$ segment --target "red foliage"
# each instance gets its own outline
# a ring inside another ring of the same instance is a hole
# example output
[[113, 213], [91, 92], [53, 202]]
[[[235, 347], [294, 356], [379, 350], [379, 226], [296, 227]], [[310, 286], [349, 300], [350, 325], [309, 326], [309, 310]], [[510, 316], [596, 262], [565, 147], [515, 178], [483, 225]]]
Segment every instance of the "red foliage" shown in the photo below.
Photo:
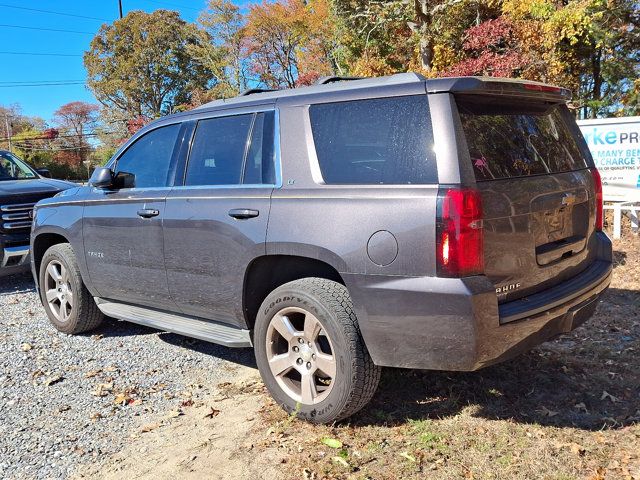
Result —
[[59, 135], [59, 130], [55, 128], [51, 128], [47, 129], [42, 132], [42, 136], [44, 139], [51, 140], [56, 139]]
[[511, 77], [526, 64], [526, 58], [517, 52], [511, 52], [503, 54], [497, 54], [493, 52], [484, 52], [476, 58], [471, 58], [464, 60], [453, 66], [445, 72], [445, 76], [470, 76], [479, 75], [495, 77]]
[[56, 162], [62, 164], [70, 166], [78, 166], [78, 156], [76, 152], [69, 150], [62, 150], [64, 151], [59, 151], [55, 153], [54, 158]]
[[467, 29], [463, 47], [467, 58], [452, 66], [445, 72], [443, 76], [461, 76], [480, 75], [496, 77], [514, 77], [528, 62], [527, 57], [519, 52], [517, 42], [511, 22], [504, 17], [486, 21], [476, 26]]
[[311, 85], [320, 78], [321, 75], [316, 71], [308, 71], [310, 72], [300, 73], [296, 81], [296, 87], [303, 86], [307, 86]]
[[139, 116], [134, 118], [127, 121], [127, 126], [128, 132], [132, 135], [142, 128], [148, 123], [149, 123], [150, 119], [144, 116]]
[[487, 49], [492, 49], [504, 47], [508, 48], [506, 44], [513, 42], [514, 38], [512, 22], [502, 17], [493, 20], [489, 20], [466, 30], [466, 37], [463, 45], [464, 51], [480, 53]]

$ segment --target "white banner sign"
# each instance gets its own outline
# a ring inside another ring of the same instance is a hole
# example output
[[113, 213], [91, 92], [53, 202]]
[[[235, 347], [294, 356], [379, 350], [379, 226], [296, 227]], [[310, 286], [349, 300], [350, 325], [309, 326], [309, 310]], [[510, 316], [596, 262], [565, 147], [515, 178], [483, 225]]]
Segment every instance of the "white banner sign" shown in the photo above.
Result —
[[604, 199], [610, 201], [640, 201], [640, 116], [619, 118], [586, 120], [577, 121], [579, 126], [586, 140], [596, 165], [602, 177]]

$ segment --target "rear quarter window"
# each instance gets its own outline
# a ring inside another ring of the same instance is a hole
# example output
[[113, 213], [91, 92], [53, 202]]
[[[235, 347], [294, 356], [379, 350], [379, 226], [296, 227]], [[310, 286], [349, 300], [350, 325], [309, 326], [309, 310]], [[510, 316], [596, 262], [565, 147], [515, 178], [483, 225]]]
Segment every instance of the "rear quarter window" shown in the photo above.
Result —
[[310, 105], [309, 110], [312, 131], [318, 160], [323, 179], [326, 184], [426, 184], [437, 183], [437, 174], [433, 146], [433, 138], [427, 96], [419, 95]]
[[481, 180], [499, 179], [558, 173], [583, 169], [588, 167], [588, 155], [580, 144], [578, 131], [573, 118], [565, 105], [511, 103], [506, 99], [476, 98], [462, 98], [457, 99], [458, 108], [476, 179]]

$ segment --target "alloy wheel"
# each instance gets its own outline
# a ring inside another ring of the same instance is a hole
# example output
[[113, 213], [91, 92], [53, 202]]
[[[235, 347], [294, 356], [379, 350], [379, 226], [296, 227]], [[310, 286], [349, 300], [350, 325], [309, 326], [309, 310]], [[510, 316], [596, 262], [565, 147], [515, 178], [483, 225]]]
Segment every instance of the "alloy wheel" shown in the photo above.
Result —
[[74, 301], [74, 297], [71, 282], [67, 268], [59, 261], [53, 260], [48, 264], [45, 272], [43, 289], [45, 293], [46, 300], [52, 313], [59, 322], [67, 322], [72, 312]]
[[307, 405], [317, 404], [328, 396], [334, 384], [336, 375], [336, 361], [331, 340], [317, 317], [302, 308], [294, 307], [287, 307], [276, 313], [272, 318], [267, 329], [267, 359], [272, 374], [280, 387], [295, 401]]

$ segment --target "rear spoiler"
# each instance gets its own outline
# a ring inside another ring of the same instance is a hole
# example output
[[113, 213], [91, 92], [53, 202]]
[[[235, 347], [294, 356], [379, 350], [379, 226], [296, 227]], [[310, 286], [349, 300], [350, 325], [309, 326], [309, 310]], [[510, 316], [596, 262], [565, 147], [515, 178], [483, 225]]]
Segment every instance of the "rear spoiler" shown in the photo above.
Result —
[[572, 97], [571, 91], [565, 88], [532, 81], [487, 77], [452, 77], [448, 78], [428, 79], [426, 83], [427, 93], [441, 93], [446, 92], [459, 94], [501, 95], [515, 97], [532, 98], [555, 102], [569, 102]]

